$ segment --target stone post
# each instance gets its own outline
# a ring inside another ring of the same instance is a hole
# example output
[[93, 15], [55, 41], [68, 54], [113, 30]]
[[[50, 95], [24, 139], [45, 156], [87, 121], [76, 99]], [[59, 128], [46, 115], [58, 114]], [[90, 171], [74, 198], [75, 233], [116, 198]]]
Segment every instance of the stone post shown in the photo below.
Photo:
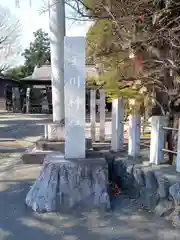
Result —
[[152, 116], [151, 123], [151, 131], [150, 150], [150, 163], [158, 165], [159, 164], [163, 162], [164, 158], [164, 153], [162, 150], [165, 146], [165, 138], [167, 131], [162, 128], [167, 126], [167, 117], [163, 116]]
[[105, 140], [105, 92], [102, 88], [100, 91], [100, 142], [104, 142]]
[[72, 158], [85, 158], [85, 37], [65, 37], [65, 66], [64, 70], [65, 84], [65, 117], [66, 115], [65, 122], [65, 159]]
[[27, 88], [26, 93], [26, 113], [29, 113], [30, 111], [30, 97], [31, 89], [29, 88]]
[[139, 156], [140, 152], [140, 115], [136, 114], [133, 114], [129, 116], [129, 120], [128, 137], [128, 154], [129, 156], [134, 158], [138, 156]]
[[178, 129], [178, 136], [177, 151], [176, 166], [176, 171], [179, 172], [180, 172], [180, 120], [179, 118]]
[[124, 122], [123, 124], [124, 118], [124, 103], [123, 98], [119, 98], [117, 99], [113, 99], [112, 102], [112, 132], [111, 149], [114, 151], [122, 150], [123, 149], [124, 135]]
[[19, 112], [20, 110], [20, 95], [19, 88], [17, 87], [13, 87], [12, 89], [12, 93], [13, 105], [13, 109], [15, 112]]
[[47, 139], [48, 139], [48, 125], [46, 123], [44, 126], [44, 138]]
[[91, 127], [90, 125], [91, 129], [91, 136], [92, 142], [95, 142], [96, 140], [96, 90], [90, 90], [90, 121]]

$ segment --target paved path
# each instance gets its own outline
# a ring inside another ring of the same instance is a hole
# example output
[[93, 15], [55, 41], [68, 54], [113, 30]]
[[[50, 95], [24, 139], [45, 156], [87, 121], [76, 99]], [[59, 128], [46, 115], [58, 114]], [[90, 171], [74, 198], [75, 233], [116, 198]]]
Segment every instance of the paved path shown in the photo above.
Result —
[[50, 121], [49, 116], [43, 115], [44, 116], [38, 115], [33, 115], [15, 114], [2, 113], [2, 111], [0, 114], [0, 172], [1, 172], [10, 167], [11, 167], [12, 164], [13, 166], [20, 161], [21, 154], [29, 147], [33, 145], [35, 141], [36, 141], [43, 135], [44, 127], [43, 123]]
[[[52, 214], [38, 214], [34, 213], [24, 205], [24, 200], [27, 192], [39, 173], [40, 167], [27, 165], [23, 165], [20, 161], [20, 155], [25, 150], [28, 145], [32, 145], [31, 141], [33, 142], [41, 134], [43, 134], [43, 127], [41, 124], [48, 119], [35, 116], [27, 117], [20, 115], [5, 116], [0, 114], [0, 200], [0, 240], [77, 240], [153, 240], [176, 240], [180, 240], [180, 232], [174, 229], [166, 222], [162, 219], [157, 218], [149, 213], [141, 212], [137, 211], [137, 203], [121, 195], [117, 200], [118, 203], [113, 211], [108, 213], [99, 213], [95, 211], [90, 213], [72, 213], [68, 215]], [[26, 146], [24, 142], [29, 141]], [[15, 146], [17, 141], [19, 145]]]

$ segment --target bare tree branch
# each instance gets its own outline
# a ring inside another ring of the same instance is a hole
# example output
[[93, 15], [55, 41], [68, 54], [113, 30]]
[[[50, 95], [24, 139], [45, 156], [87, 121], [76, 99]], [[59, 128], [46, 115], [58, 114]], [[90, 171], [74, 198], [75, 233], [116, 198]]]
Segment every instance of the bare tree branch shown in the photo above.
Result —
[[20, 23], [10, 12], [7, 8], [0, 6], [0, 20], [1, 18], [0, 27], [0, 65], [4, 67], [1, 68], [1, 70], [6, 68], [8, 65], [12, 65], [11, 64], [14, 59], [20, 52], [20, 39], [19, 39], [21, 31], [21, 27]]

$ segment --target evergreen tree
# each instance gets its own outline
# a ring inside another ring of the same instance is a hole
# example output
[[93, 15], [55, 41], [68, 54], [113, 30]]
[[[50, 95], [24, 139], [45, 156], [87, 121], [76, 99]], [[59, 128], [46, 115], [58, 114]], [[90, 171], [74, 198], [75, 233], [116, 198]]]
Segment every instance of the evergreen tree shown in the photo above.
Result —
[[32, 74], [33, 71], [35, 66], [42, 66], [44, 63], [49, 62], [50, 64], [50, 41], [48, 35], [48, 33], [44, 32], [41, 28], [34, 33], [34, 38], [35, 38], [33, 42], [31, 42], [29, 48], [25, 49], [23, 54], [22, 54], [25, 58], [25, 65], [27, 68], [28, 74]]

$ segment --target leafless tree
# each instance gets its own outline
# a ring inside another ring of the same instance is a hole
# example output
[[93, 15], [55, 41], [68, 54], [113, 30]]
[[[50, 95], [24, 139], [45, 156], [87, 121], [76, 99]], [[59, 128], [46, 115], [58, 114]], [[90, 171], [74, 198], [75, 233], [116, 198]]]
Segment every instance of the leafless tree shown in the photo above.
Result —
[[21, 26], [20, 22], [17, 19], [10, 11], [9, 9], [2, 6], [0, 6], [0, 70], [1, 72], [5, 70], [16, 61], [16, 57], [20, 54], [21, 47], [20, 46]]

